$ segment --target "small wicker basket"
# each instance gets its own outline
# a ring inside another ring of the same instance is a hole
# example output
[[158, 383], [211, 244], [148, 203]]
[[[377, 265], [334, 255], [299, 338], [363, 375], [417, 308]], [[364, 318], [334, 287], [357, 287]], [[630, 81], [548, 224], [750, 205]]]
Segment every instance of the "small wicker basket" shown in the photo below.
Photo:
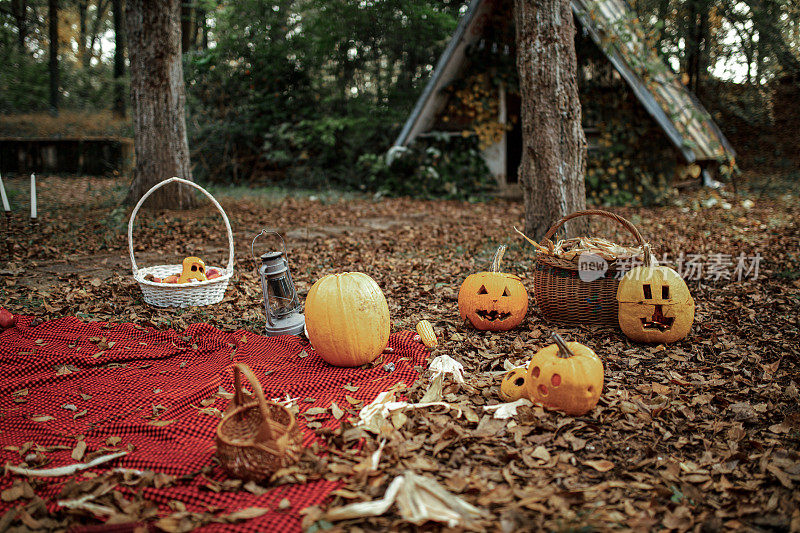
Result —
[[[546, 320], [568, 324], [588, 324], [618, 326], [618, 304], [616, 297], [620, 277], [630, 266], [617, 261], [609, 261], [607, 271], [602, 276], [592, 281], [585, 281], [579, 276], [579, 263], [537, 251], [535, 258], [534, 275], [534, 293], [537, 305]], [[549, 230], [542, 240], [542, 246], [552, 248], [551, 238], [564, 223], [576, 217], [594, 215], [602, 216], [617, 222], [627, 229], [634, 237], [638, 246], [643, 247], [645, 243], [639, 231], [627, 220], [615, 214], [601, 210], [585, 210], [570, 214], [557, 221]]]
[[[224, 469], [234, 477], [246, 480], [260, 481], [269, 477], [280, 469], [297, 462], [301, 453], [301, 436], [293, 414], [285, 407], [276, 403], [266, 401], [259, 381], [247, 365], [239, 363], [234, 366], [234, 396], [216, 430], [217, 455]], [[252, 387], [255, 397], [251, 399], [244, 396], [241, 384], [240, 374], [244, 374]]]
[[[134, 278], [141, 288], [144, 300], [147, 304], [159, 307], [176, 307], [201, 306], [219, 303], [223, 298], [229, 281], [233, 273], [234, 249], [233, 235], [229, 221], [223, 209], [213, 196], [200, 186], [193, 182], [181, 178], [173, 177], [157, 184], [144, 194], [132, 211], [128, 226], [128, 238], [130, 258]], [[182, 265], [159, 265], [139, 269], [134, 257], [133, 236], [133, 227], [135, 218], [144, 201], [157, 189], [171, 182], [178, 182], [194, 187], [208, 197], [221, 214], [226, 227], [228, 240], [229, 256], [226, 268], [214, 267], [221, 271], [221, 275], [215, 279], [195, 283], [177, 284], [156, 282], [145, 279], [147, 275], [163, 278], [181, 272]]]

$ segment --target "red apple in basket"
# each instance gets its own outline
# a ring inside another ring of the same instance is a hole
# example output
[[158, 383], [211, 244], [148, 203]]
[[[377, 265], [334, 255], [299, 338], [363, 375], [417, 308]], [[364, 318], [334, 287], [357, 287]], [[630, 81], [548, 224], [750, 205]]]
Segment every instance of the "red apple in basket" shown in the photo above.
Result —
[[10, 312], [4, 308], [0, 307], [0, 328], [4, 329], [13, 327], [16, 321], [15, 316]]
[[179, 276], [176, 274], [174, 274], [167, 277], [162, 280], [163, 283], [177, 283], [178, 281]]
[[206, 272], [206, 278], [209, 280], [216, 278], [221, 276], [221, 272], [218, 270], [214, 268], [208, 268]]

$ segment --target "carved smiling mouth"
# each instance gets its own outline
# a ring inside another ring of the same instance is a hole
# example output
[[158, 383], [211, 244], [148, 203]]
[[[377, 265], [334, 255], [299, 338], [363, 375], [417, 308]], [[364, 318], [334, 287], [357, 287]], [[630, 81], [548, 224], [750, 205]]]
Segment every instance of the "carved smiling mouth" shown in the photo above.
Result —
[[501, 321], [506, 319], [511, 316], [511, 313], [501, 312], [494, 310], [490, 311], [482, 310], [476, 310], [477, 315], [484, 320], [493, 321]]
[[650, 319], [644, 318], [640, 318], [643, 329], [656, 329], [663, 332], [671, 328], [675, 319], [672, 317], [665, 317], [663, 314], [661, 305], [656, 305], [654, 313]]

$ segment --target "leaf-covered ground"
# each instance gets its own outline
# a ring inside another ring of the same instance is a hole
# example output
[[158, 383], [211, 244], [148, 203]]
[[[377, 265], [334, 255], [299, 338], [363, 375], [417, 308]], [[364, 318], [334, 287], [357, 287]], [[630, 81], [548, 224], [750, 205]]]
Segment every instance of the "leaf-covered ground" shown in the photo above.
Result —
[[[505, 270], [521, 275], [531, 291], [532, 251], [511, 230], [522, 225], [522, 203], [499, 201], [476, 204], [439, 201], [278, 194], [274, 191], [216, 190], [234, 228], [236, 273], [222, 304], [182, 311], [146, 307], [131, 276], [125, 235], [130, 210], [120, 205], [124, 190], [110, 180], [40, 178], [39, 225], [30, 228], [25, 217], [27, 181], [5, 180], [18, 208], [0, 247], [0, 303], [12, 311], [47, 319], [74, 314], [86, 320], [128, 321], [160, 328], [182, 328], [200, 320], [229, 331], [241, 327], [261, 333], [264, 321], [262, 297], [250, 257], [250, 242], [261, 227], [276, 228], [286, 236], [292, 269], [301, 296], [325, 273], [356, 270], [366, 272], [384, 288], [395, 329], [412, 329], [420, 318], [431, 320], [441, 343], [435, 354], [448, 354], [465, 365], [467, 385], [445, 384], [444, 399], [460, 410], [422, 409], [407, 412], [400, 426], [379, 436], [352, 429], [348, 422], [361, 406], [348, 408], [341, 431], [326, 434], [332, 453], [317, 463], [301, 463], [296, 475], [345, 480], [329, 506], [380, 498], [393, 478], [407, 469], [436, 478], [445, 488], [488, 512], [475, 528], [501, 531], [595, 529], [800, 531], [800, 408], [798, 363], [800, 334], [800, 204], [794, 195], [754, 199], [725, 194], [687, 193], [675, 207], [613, 209], [634, 222], [659, 255], [698, 254], [707, 262], [717, 254], [762, 256], [758, 279], [690, 281], [697, 306], [696, 322], [688, 339], [667, 347], [634, 344], [613, 328], [556, 326], [543, 320], [532, 300], [526, 321], [515, 331], [495, 334], [475, 331], [459, 321], [456, 298], [459, 286], [468, 274], [486, 269], [496, 246], [506, 242]], [[606, 383], [599, 406], [586, 416], [574, 418], [536, 408], [521, 408], [515, 418], [495, 421], [482, 407], [499, 402], [498, 387], [505, 366], [523, 363], [548, 341], [552, 330], [591, 346], [605, 361]], [[225, 230], [212, 206], [189, 212], [140, 212], [134, 232], [134, 250], [140, 266], [179, 262], [185, 255], [198, 255], [214, 266], [227, 260]], [[337, 523], [343, 530], [413, 530], [393, 509], [382, 517]], [[623, 230], [601, 221], [592, 224], [593, 234], [629, 243]], [[385, 440], [379, 471], [369, 473], [362, 461]], [[307, 509], [305, 523], [313, 528], [328, 527], [319, 509]], [[419, 400], [430, 381], [422, 368], [421, 378], [405, 395]], [[360, 436], [367, 440], [358, 452], [351, 447]], [[239, 490], [235, 483], [220, 490]]]

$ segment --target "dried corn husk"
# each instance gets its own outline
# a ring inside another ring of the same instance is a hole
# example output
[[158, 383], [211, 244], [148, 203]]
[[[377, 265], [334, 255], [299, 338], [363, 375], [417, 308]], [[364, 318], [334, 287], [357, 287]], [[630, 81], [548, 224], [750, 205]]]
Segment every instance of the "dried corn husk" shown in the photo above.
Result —
[[625, 260], [640, 256], [643, 252], [641, 247], [636, 246], [632, 247], [619, 245], [607, 239], [596, 237], [577, 237], [560, 240], [554, 245], [548, 241], [548, 247], [538, 244], [518, 230], [513, 228], [540, 252], [570, 261], [576, 261], [584, 253], [597, 255], [607, 261]]

